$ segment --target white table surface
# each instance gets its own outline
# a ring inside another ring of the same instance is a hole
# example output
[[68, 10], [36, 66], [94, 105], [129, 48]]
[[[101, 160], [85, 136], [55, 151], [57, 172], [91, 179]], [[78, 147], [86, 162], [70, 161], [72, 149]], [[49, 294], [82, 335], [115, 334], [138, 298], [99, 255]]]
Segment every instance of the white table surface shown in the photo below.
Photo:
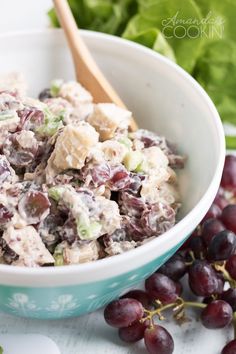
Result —
[[[12, 334], [23, 333], [35, 333], [50, 336], [58, 345], [62, 354], [145, 354], [144, 344], [140, 343], [128, 346], [120, 341], [117, 335], [117, 331], [109, 327], [104, 322], [101, 310], [93, 314], [73, 319], [51, 321], [31, 320], [18, 318], [0, 313], [0, 333], [8, 333]], [[181, 328], [171, 323], [167, 323], [167, 327], [173, 335], [175, 339], [175, 349], [174, 354], [214, 354], [219, 353], [224, 344], [232, 335], [231, 330], [226, 330], [214, 332], [204, 329], [200, 324], [193, 320]], [[47, 26], [49, 22], [46, 15], [46, 11], [51, 7], [51, 0], [0, 0], [0, 33], [11, 31], [29, 29], [38, 29]]]

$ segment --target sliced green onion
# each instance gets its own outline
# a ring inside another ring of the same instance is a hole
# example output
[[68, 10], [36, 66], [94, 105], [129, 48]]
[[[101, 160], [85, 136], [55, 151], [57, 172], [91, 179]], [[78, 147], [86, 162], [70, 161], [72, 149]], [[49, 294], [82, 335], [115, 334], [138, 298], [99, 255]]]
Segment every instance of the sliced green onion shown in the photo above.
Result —
[[16, 118], [16, 114], [15, 112], [10, 110], [8, 110], [0, 112], [0, 121], [4, 121], [10, 119]]
[[63, 266], [64, 264], [63, 249], [59, 244], [55, 249], [53, 256], [55, 260], [55, 266]]
[[102, 226], [99, 222], [92, 222], [90, 223], [89, 219], [86, 217], [81, 215], [76, 221], [77, 227], [77, 231], [79, 236], [81, 240], [86, 240], [95, 239], [98, 237], [101, 230]]
[[64, 188], [60, 186], [54, 186], [56, 187], [51, 187], [48, 191], [48, 195], [53, 199], [58, 202], [61, 198], [63, 191], [64, 193], [65, 188]]
[[123, 162], [128, 171], [135, 171], [137, 167], [141, 164], [144, 158], [143, 154], [139, 151], [130, 151], [130, 152], [126, 154], [124, 159]]
[[51, 95], [54, 97], [58, 96], [61, 86], [63, 82], [63, 80], [59, 79], [55, 80], [54, 79], [51, 83], [50, 90]]

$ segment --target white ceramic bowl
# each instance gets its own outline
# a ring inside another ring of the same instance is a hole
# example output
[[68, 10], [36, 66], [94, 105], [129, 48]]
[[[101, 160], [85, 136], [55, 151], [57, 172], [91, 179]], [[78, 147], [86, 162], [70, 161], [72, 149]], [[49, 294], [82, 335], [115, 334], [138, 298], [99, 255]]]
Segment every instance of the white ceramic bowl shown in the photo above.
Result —
[[[151, 50], [137, 44], [111, 36], [93, 32], [82, 31], [82, 35], [93, 54], [97, 62], [129, 108], [133, 111], [140, 127], [150, 129], [164, 135], [170, 140], [177, 143], [180, 151], [188, 156], [186, 167], [179, 175], [183, 204], [181, 212], [181, 220], [169, 231], [152, 241], [136, 249], [121, 255], [86, 264], [53, 268], [31, 269], [0, 265], [0, 306], [1, 310], [28, 317], [49, 318], [58, 318], [78, 315], [95, 310], [108, 302], [147, 277], [176, 251], [203, 217], [210, 206], [217, 191], [222, 172], [225, 150], [223, 129], [217, 112], [212, 102], [203, 89], [182, 69], [167, 59]], [[34, 32], [20, 33], [0, 36], [0, 72], [16, 70], [23, 72], [29, 83], [30, 94], [37, 96], [40, 90], [48, 86], [51, 79], [55, 78], [74, 79], [73, 66], [63, 33], [59, 30], [47, 30]]]

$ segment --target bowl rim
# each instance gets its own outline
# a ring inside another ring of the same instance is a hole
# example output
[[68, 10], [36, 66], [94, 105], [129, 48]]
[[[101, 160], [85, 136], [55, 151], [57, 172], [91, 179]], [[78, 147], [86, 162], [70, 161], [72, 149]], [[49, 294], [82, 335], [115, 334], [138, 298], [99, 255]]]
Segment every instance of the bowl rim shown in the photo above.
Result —
[[[126, 39], [103, 33], [87, 30], [80, 30], [84, 38], [96, 38], [123, 45], [141, 51], [145, 54], [152, 57], [165, 64], [175, 71], [199, 93], [205, 101], [205, 103], [211, 113], [216, 129], [219, 144], [218, 148], [219, 152], [218, 160], [213, 177], [204, 194], [190, 212], [179, 221], [169, 230], [163, 234], [137, 248], [121, 254], [106, 258], [82, 264], [74, 265], [69, 265], [57, 267], [39, 267], [32, 268], [0, 264], [0, 274], [15, 276], [35, 276], [40, 275], [50, 277], [68, 275], [73, 275], [84, 274], [96, 270], [96, 273], [101, 271], [108, 267], [112, 268], [148, 253], [153, 247], [158, 246], [164, 243], [168, 243], [171, 239], [189, 224], [202, 209], [205, 203], [213, 200], [219, 184], [223, 168], [225, 156], [225, 138], [222, 123], [218, 112], [213, 102], [206, 92], [193, 77], [178, 65], [162, 55], [142, 45]], [[0, 39], [16, 37], [42, 35], [47, 35], [51, 34], [56, 35], [63, 33], [62, 29], [47, 28], [47, 29], [24, 30], [7, 32], [0, 34]]]

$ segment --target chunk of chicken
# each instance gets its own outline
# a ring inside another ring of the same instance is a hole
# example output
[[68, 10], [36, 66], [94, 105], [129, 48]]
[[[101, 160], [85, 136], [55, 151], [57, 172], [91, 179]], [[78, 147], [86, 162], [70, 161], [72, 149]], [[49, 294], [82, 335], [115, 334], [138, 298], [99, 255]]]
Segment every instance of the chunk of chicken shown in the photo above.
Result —
[[93, 99], [92, 96], [89, 91], [86, 90], [80, 83], [72, 81], [68, 81], [70, 82], [63, 83], [60, 88], [59, 91], [58, 95], [68, 101], [75, 107], [81, 104], [87, 103], [91, 103]]
[[85, 122], [81, 122], [77, 126], [67, 125], [57, 139], [54, 150], [49, 160], [49, 166], [51, 162], [57, 169], [62, 171], [68, 169], [79, 169], [83, 167], [85, 162], [86, 157], [89, 155], [90, 150], [98, 141], [98, 134], [92, 126]]
[[103, 141], [113, 138], [117, 129], [122, 129], [120, 130], [128, 129], [129, 123], [132, 113], [125, 109], [119, 107], [112, 103], [100, 103], [95, 105], [93, 113], [89, 116], [87, 120], [98, 132], [100, 136], [100, 140]]
[[11, 226], [3, 233], [3, 238], [11, 249], [19, 256], [19, 259], [13, 264], [18, 265], [32, 267], [36, 267], [41, 266], [45, 264], [54, 264], [54, 258], [47, 249], [42, 241], [41, 237], [35, 229], [35, 228], [31, 226], [27, 226], [23, 228], [19, 229], [15, 229]]

